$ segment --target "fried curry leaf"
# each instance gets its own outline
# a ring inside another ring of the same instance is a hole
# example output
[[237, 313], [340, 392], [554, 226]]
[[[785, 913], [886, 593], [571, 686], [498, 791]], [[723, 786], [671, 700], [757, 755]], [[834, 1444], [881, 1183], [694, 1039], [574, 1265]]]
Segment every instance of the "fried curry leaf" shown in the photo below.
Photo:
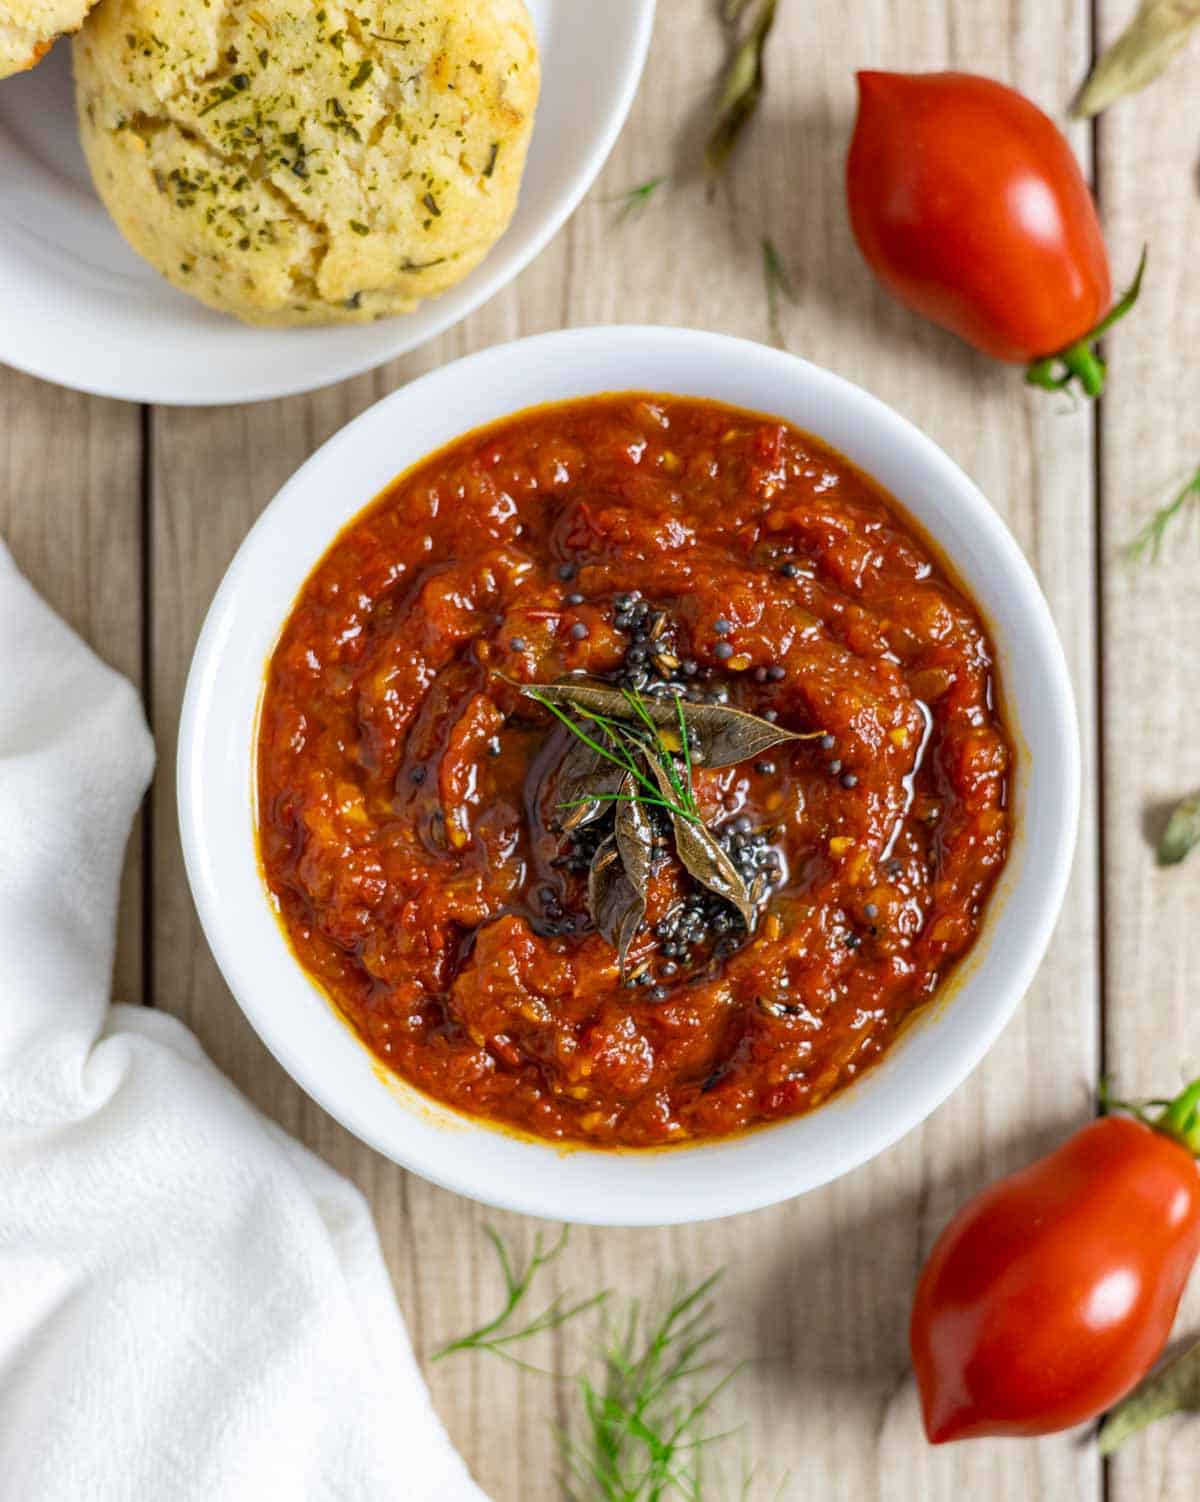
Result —
[[[792, 732], [751, 713], [722, 705], [700, 704], [642, 696], [639, 703], [660, 730], [672, 731], [682, 711], [696, 765], [711, 769], [727, 767], [749, 760], [784, 742], [810, 739], [822, 732], [805, 735]], [[641, 717], [634, 703], [618, 689], [584, 680], [564, 679], [552, 684], [520, 686], [524, 695], [559, 705], [572, 706], [628, 725], [636, 725]]]
[[629, 947], [645, 919], [649, 879], [654, 855], [655, 831], [650, 808], [669, 813], [677, 857], [694, 880], [736, 908], [749, 932], [753, 933], [766, 884], [761, 878], [750, 888], [726, 851], [704, 824], [696, 804], [692, 782], [693, 763], [717, 768], [735, 765], [781, 743], [806, 738], [746, 712], [725, 706], [646, 696], [580, 677], [564, 679], [550, 685], [511, 685], [549, 710], [576, 738], [559, 774], [562, 791], [578, 794], [560, 803], [569, 810], [566, 829], [595, 820], [610, 804], [614, 808], [614, 830], [599, 844], [589, 869], [588, 907], [597, 930], [618, 952], [623, 979]]
[[1072, 112], [1077, 118], [1096, 115], [1123, 96], [1141, 89], [1163, 73], [1188, 41], [1193, 28], [1200, 20], [1200, 0], [1142, 0], [1141, 5], [1126, 29], [1101, 57], [1072, 104]]
[[559, 806], [562, 813], [561, 826], [564, 831], [577, 829], [593, 822], [607, 810], [611, 796], [617, 792], [625, 778], [623, 773], [583, 740], [573, 737], [558, 767], [555, 782]]
[[764, 58], [767, 41], [774, 23], [777, 7], [776, 0], [763, 0], [746, 35], [735, 47], [725, 74], [717, 107], [715, 124], [706, 148], [706, 164], [714, 176], [722, 171], [743, 131], [760, 103], [765, 84]]
[[645, 916], [646, 903], [624, 867], [614, 836], [610, 835], [601, 843], [592, 862], [588, 883], [588, 909], [599, 933], [617, 951], [622, 978], [625, 974], [628, 949]]
[[1111, 1455], [1132, 1435], [1163, 1418], [1179, 1413], [1200, 1412], [1200, 1343], [1148, 1378], [1108, 1415], [1100, 1432], [1099, 1448], [1102, 1455]]
[[691, 875], [704, 886], [733, 905], [742, 917], [748, 932], [753, 932], [757, 919], [757, 909], [743, 879], [713, 835], [702, 825], [696, 825], [674, 816], [675, 844], [680, 860]]
[[696, 764], [707, 769], [728, 767], [753, 758], [780, 744], [816, 738], [821, 732], [801, 734], [783, 729], [779, 725], [744, 711], [725, 706], [683, 703], [681, 707]]
[[654, 830], [645, 806], [636, 795], [636, 785], [631, 777], [626, 777], [620, 788], [621, 800], [617, 805], [614, 834], [616, 846], [627, 877], [644, 901], [646, 897], [653, 858]]
[[[706, 827], [672, 815], [675, 847], [679, 858], [685, 868], [696, 881], [734, 906], [742, 917], [748, 932], [753, 932], [757, 922], [757, 909], [745, 882], [725, 851]], [[666, 772], [656, 761], [654, 770], [664, 794], [669, 784]]]
[[1181, 801], [1173, 810], [1160, 840], [1157, 852], [1158, 863], [1163, 866], [1171, 866], [1181, 863], [1200, 843], [1200, 793]]
[[519, 691], [527, 697], [553, 704], [577, 707], [593, 713], [633, 723], [638, 717], [636, 711], [620, 690], [583, 677], [561, 679], [549, 684], [519, 684]]

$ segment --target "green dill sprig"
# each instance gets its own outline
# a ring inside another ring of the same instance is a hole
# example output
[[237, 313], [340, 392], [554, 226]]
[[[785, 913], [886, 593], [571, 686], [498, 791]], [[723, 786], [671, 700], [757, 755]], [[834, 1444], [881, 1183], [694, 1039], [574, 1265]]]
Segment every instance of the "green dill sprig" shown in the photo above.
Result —
[[1200, 504], [1200, 467], [1187, 483], [1175, 496], [1152, 515], [1128, 547], [1128, 554], [1133, 561], [1158, 561], [1167, 532], [1174, 520], [1190, 506]]
[[587, 1311], [598, 1307], [610, 1296], [607, 1290], [575, 1302], [559, 1293], [542, 1312], [515, 1328], [505, 1328], [523, 1303], [538, 1272], [556, 1260], [566, 1248], [570, 1227], [564, 1225], [558, 1239], [548, 1248], [544, 1245], [542, 1233], [537, 1233], [532, 1254], [527, 1264], [518, 1270], [503, 1240], [494, 1227], [488, 1225], [483, 1228], [496, 1254], [505, 1283], [506, 1293], [504, 1306], [496, 1317], [469, 1333], [442, 1346], [430, 1359], [436, 1362], [451, 1354], [468, 1350], [487, 1351], [525, 1370], [541, 1370], [514, 1356], [508, 1347], [560, 1326]]
[[581, 1439], [564, 1438], [565, 1490], [572, 1502], [658, 1502], [673, 1497], [698, 1502], [702, 1495], [702, 1453], [729, 1435], [709, 1433], [706, 1422], [717, 1399], [739, 1372], [736, 1366], [718, 1375], [709, 1351], [721, 1334], [709, 1296], [722, 1275], [719, 1271], [676, 1297], [658, 1320], [644, 1316], [638, 1303], [632, 1302], [623, 1323], [608, 1330], [601, 1352], [601, 1380], [595, 1383], [586, 1373], [577, 1379], [584, 1410]]
[[787, 348], [781, 320], [781, 299], [785, 298], [794, 305], [798, 302], [797, 293], [777, 248], [769, 238], [764, 236], [761, 240], [764, 283], [766, 293], [768, 328], [773, 343], [780, 349]]
[[[711, 1428], [714, 1405], [738, 1375], [742, 1365], [720, 1362], [714, 1352], [722, 1333], [713, 1296], [723, 1274], [720, 1269], [690, 1288], [681, 1287], [658, 1313], [631, 1299], [618, 1316], [606, 1314], [592, 1361], [573, 1378], [581, 1409], [569, 1432], [558, 1431], [563, 1467], [562, 1484], [566, 1502], [703, 1502], [712, 1495], [702, 1472], [709, 1451], [731, 1438], [733, 1432]], [[549, 1329], [601, 1306], [610, 1296], [607, 1291], [583, 1300], [562, 1294], [523, 1327], [506, 1335], [503, 1328], [521, 1309], [539, 1272], [564, 1251], [569, 1227], [546, 1249], [539, 1236], [528, 1264], [517, 1272], [507, 1246], [492, 1227], [484, 1227], [499, 1259], [508, 1292], [504, 1308], [495, 1320], [443, 1347], [433, 1359], [464, 1351], [483, 1351], [535, 1371], [505, 1349], [506, 1343]], [[739, 1497], [748, 1502], [754, 1488], [757, 1468], [744, 1465]], [[785, 1476], [774, 1498], [783, 1497]]]
[[548, 709], [576, 740], [559, 763], [563, 833], [596, 821], [610, 804], [617, 808], [613, 829], [597, 844], [590, 863], [587, 893], [588, 910], [599, 933], [617, 950], [623, 980], [628, 949], [644, 923], [649, 884], [661, 842], [647, 811], [651, 807], [666, 811], [677, 857], [691, 878], [736, 909], [748, 933], [753, 933], [768, 886], [761, 872], [750, 881], [700, 814], [692, 781], [695, 762], [710, 770], [739, 763], [775, 745], [808, 738], [766, 720], [727, 705], [684, 703], [681, 696], [646, 698], [636, 691], [571, 676], [543, 685], [520, 684], [496, 674], [518, 692]]
[[666, 175], [660, 174], [634, 187], [602, 199], [604, 203], [620, 205], [616, 217], [617, 222], [621, 223], [640, 216], [649, 205], [656, 192], [667, 180]]
[[[661, 729], [649, 714], [641, 695], [629, 689], [622, 690], [623, 696], [640, 721], [639, 726], [617, 720], [577, 704], [569, 715], [535, 686], [527, 686], [522, 691], [552, 713], [573, 735], [606, 761], [620, 767], [633, 778], [636, 785], [633, 795], [620, 793], [603, 795], [601, 801], [625, 802], [632, 796], [641, 802], [664, 807], [690, 822], [700, 823], [700, 816], [693, 792], [690, 756], [686, 762], [686, 774], [682, 777], [676, 765], [672, 748], [664, 738]], [[652, 757], [663, 769], [674, 797], [664, 797], [660, 784], [643, 769], [643, 757]], [[574, 719], [577, 714], [599, 729], [603, 742], [594, 738]], [[576, 806], [589, 800], [573, 800], [565, 806]], [[683, 726], [681, 710], [678, 718]]]
[[669, 804], [673, 810], [694, 823], [701, 821], [693, 790], [692, 768], [686, 723], [678, 696], [674, 701], [677, 715], [683, 771], [679, 769], [675, 754], [676, 748], [667, 740], [658, 724], [650, 715], [642, 695], [635, 690], [625, 688], [621, 690], [626, 701], [638, 716], [646, 732], [639, 738], [640, 743], [663, 771], [677, 800], [677, 804]]

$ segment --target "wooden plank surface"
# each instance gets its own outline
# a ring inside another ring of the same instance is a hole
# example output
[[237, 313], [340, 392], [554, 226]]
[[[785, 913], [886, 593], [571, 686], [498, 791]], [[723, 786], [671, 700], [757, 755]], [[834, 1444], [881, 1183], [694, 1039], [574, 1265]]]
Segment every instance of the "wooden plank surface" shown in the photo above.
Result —
[[[797, 1499], [900, 1502], [978, 1495], [992, 1502], [1180, 1502], [1194, 1491], [1195, 1428], [1166, 1426], [1143, 1438], [1103, 1476], [1093, 1448], [1069, 1437], [1022, 1445], [978, 1443], [931, 1452], [921, 1439], [903, 1338], [913, 1274], [941, 1224], [966, 1192], [1035, 1153], [1088, 1113], [1100, 1065], [1102, 937], [1106, 1061], [1123, 1090], [1159, 1092], [1200, 1071], [1200, 1033], [1191, 1021], [1196, 958], [1193, 877], [1155, 871], [1147, 838], [1162, 802], [1200, 786], [1198, 522], [1155, 571], [1129, 569], [1118, 552], [1141, 518], [1200, 462], [1200, 411], [1191, 374], [1200, 310], [1188, 297], [1200, 211], [1195, 189], [1194, 64], [1112, 111], [1098, 127], [1098, 187], [1118, 275], [1131, 268], [1143, 237], [1154, 250], [1143, 308], [1113, 343], [1114, 376], [1101, 416], [1024, 390], [1017, 373], [990, 367], [880, 294], [861, 267], [845, 226], [840, 167], [852, 117], [854, 67], [973, 68], [1015, 83], [1060, 118], [1093, 48], [1089, 0], [867, 0], [781, 5], [764, 113], [713, 203], [695, 171], [709, 94], [723, 48], [708, 0], [662, 0], [650, 64], [631, 119], [594, 193], [531, 269], [487, 307], [412, 358], [321, 394], [246, 408], [151, 413], [144, 456], [138, 409], [82, 397], [0, 370], [0, 531], [32, 579], [106, 657], [139, 681], [145, 664], [161, 765], [153, 797], [148, 976], [142, 977], [142, 877], [135, 843], [124, 908], [117, 983], [182, 1015], [215, 1059], [262, 1108], [358, 1182], [369, 1197], [419, 1355], [494, 1311], [500, 1286], [480, 1229], [486, 1221], [528, 1246], [534, 1223], [490, 1213], [407, 1175], [357, 1143], [302, 1095], [259, 1045], [220, 980], [194, 918], [175, 833], [173, 756], [182, 687], [199, 624], [221, 574], [252, 520], [297, 465], [337, 427], [399, 383], [463, 352], [568, 323], [667, 321], [768, 338], [759, 241], [767, 233], [789, 264], [800, 302], [783, 310], [788, 346], [873, 390], [923, 427], [981, 484], [1035, 563], [1067, 648], [1084, 728], [1085, 800], [1076, 875], [1050, 955], [1018, 1017], [975, 1075], [922, 1129], [857, 1173], [800, 1201], [736, 1220], [658, 1232], [577, 1231], [548, 1285], [648, 1296], [661, 1281], [728, 1267], [720, 1302], [728, 1356], [749, 1362], [720, 1417], [745, 1427], [740, 1445]], [[558, 1502], [552, 1425], [571, 1411], [568, 1385], [465, 1356], [429, 1368], [434, 1397], [450, 1431], [496, 1502]], [[620, 223], [611, 196], [662, 172], [671, 178], [641, 217]], [[533, 1355], [562, 1374], [577, 1362], [579, 1339], [563, 1336]], [[1101, 35], [1114, 36], [1132, 0], [1097, 0]], [[1097, 686], [1103, 690], [1103, 761], [1097, 757]], [[1181, 1329], [1200, 1328], [1200, 1289]], [[141, 510], [143, 458], [149, 462], [149, 509]], [[1086, 158], [1090, 131], [1072, 134]]]
[[[1168, 806], [1200, 785], [1200, 505], [1169, 532], [1160, 562], [1135, 565], [1123, 554], [1147, 517], [1191, 476], [1200, 462], [1200, 384], [1193, 355], [1200, 337], [1200, 304], [1195, 295], [1196, 245], [1200, 230], [1196, 131], [1183, 123], [1194, 118], [1200, 60], [1193, 49], [1154, 87], [1113, 107], [1100, 121], [1098, 139], [1099, 188], [1115, 264], [1127, 275], [1144, 243], [1150, 246], [1150, 272], [1135, 324], [1111, 343], [1112, 380], [1104, 406], [1100, 457], [1103, 496], [1104, 920], [1107, 1007], [1106, 1064], [1119, 1094], [1169, 1095], [1200, 1072], [1196, 866], [1157, 869], [1153, 851]], [[1195, 1423], [1172, 1421], [1128, 1444], [1111, 1463], [1111, 1502], [1186, 1502], [1195, 1496], [1199, 1439]], [[1175, 1331], [1179, 1342], [1200, 1339], [1200, 1283], [1194, 1285]], [[1102, 37], [1114, 39], [1129, 14], [1125, 0], [1102, 0]]]
[[[1078, 547], [1092, 527], [1092, 419], [1026, 395], [1012, 374], [990, 369], [880, 296], [855, 259], [841, 206], [840, 165], [853, 108], [852, 66], [885, 56], [894, 67], [966, 66], [981, 57], [1051, 106], [1065, 98], [1088, 53], [1087, 15], [1082, 4], [976, 6], [963, 18], [951, 2], [896, 9], [883, 3], [828, 10], [819, 27], [804, 6], [782, 8], [765, 115], [723, 193], [710, 205], [693, 170], [709, 81], [718, 69], [723, 41], [707, 10], [692, 0], [666, 0], [636, 110], [595, 194], [536, 265], [487, 308], [416, 358], [328, 393], [241, 411], [156, 413], [152, 528], [153, 682], [159, 738], [169, 746], [194, 636], [218, 578], [253, 517], [311, 448], [362, 407], [420, 369], [507, 337], [568, 323], [644, 320], [702, 325], [762, 339], [767, 332], [759, 237], [769, 233], [794, 271], [801, 302], [786, 318], [791, 347], [867, 385], [926, 427], [983, 485], [1034, 555], [1067, 641], [1090, 728], [1095, 636], [1094, 591], [1079, 578]], [[750, 1362], [723, 1417], [745, 1423], [744, 1446], [775, 1478], [791, 1471], [790, 1496], [956, 1498], [969, 1487], [1001, 1500], [1098, 1496], [1094, 1455], [1061, 1442], [1025, 1447], [986, 1445], [933, 1453], [922, 1445], [903, 1341], [911, 1276], [943, 1219], [963, 1191], [1023, 1156], [1087, 1110], [1097, 1028], [1093, 864], [1084, 859], [1053, 954], [1021, 1016], [972, 1082], [920, 1132], [861, 1172], [805, 1200], [743, 1219], [679, 1230], [577, 1233], [558, 1270], [565, 1285], [585, 1291], [609, 1285], [645, 1297], [665, 1275], [694, 1281], [721, 1264], [729, 1268], [721, 1303], [729, 1356]], [[419, 1353], [479, 1321], [495, 1307], [500, 1289], [480, 1227], [487, 1220], [527, 1244], [533, 1229], [515, 1217], [492, 1215], [407, 1176], [352, 1140], [299, 1093], [257, 1043], [221, 984], [197, 928], [178, 855], [169, 767], [163, 770], [155, 800], [155, 997], [194, 1026], [219, 1064], [270, 1113], [356, 1179], [369, 1194]], [[454, 1437], [497, 1502], [547, 1502], [558, 1496], [552, 1428], [568, 1399], [562, 1385], [462, 1356], [431, 1368], [434, 1397]], [[664, 171], [673, 179], [640, 219], [619, 223], [609, 196]], [[1082, 849], [1094, 850], [1094, 808], [1088, 804]], [[569, 1359], [550, 1341], [540, 1358], [553, 1365]]]

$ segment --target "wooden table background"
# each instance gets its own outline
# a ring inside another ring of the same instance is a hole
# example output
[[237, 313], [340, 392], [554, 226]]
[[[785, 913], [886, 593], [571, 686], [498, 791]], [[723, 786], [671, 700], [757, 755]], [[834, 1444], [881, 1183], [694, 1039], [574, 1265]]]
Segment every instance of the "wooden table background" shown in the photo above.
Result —
[[[1092, 57], [1126, 20], [1133, 0], [784, 0], [771, 50], [768, 98], [722, 194], [709, 204], [694, 167], [723, 44], [710, 0], [662, 0], [647, 72], [632, 115], [596, 189], [534, 266], [486, 307], [416, 355], [328, 391], [272, 403], [215, 410], [146, 409], [73, 394], [0, 368], [0, 532], [35, 583], [104, 656], [140, 683], [159, 749], [159, 773], [129, 852], [116, 995], [171, 1009], [196, 1030], [211, 1055], [263, 1109], [359, 1183], [369, 1198], [419, 1356], [493, 1312], [500, 1285], [480, 1228], [486, 1221], [528, 1246], [534, 1224], [484, 1210], [408, 1175], [356, 1142], [299, 1092], [256, 1040], [220, 980], [194, 916], [175, 829], [173, 762], [182, 686], [198, 629], [219, 577], [257, 513], [298, 464], [348, 419], [410, 377], [470, 350], [554, 326], [644, 320], [768, 337], [758, 239], [768, 233], [792, 269], [800, 302], [783, 310], [789, 347], [869, 388], [925, 428], [982, 486], [1032, 559], [1063, 636], [1078, 697], [1085, 759], [1083, 813], [1074, 880], [1051, 951], [1019, 1015], [973, 1078], [921, 1128], [865, 1168], [806, 1198], [740, 1219], [661, 1231], [576, 1230], [552, 1280], [565, 1287], [649, 1295], [662, 1279], [728, 1268], [719, 1301], [730, 1355], [748, 1362], [720, 1417], [744, 1426], [741, 1446], [790, 1497], [824, 1502], [985, 1497], [991, 1502], [1183, 1502], [1194, 1494], [1200, 1420], [1160, 1426], [1105, 1468], [1082, 1437], [926, 1448], [904, 1347], [914, 1271], [952, 1208], [968, 1191], [1040, 1150], [1090, 1113], [1097, 1075], [1110, 1070], [1123, 1091], [1163, 1093], [1200, 1068], [1196, 875], [1156, 871], [1149, 841], [1164, 802], [1200, 783], [1200, 537], [1182, 527], [1157, 567], [1130, 567], [1120, 547], [1200, 459], [1197, 120], [1200, 55], [1071, 138], [1092, 168], [1118, 280], [1132, 273], [1143, 240], [1152, 252], [1143, 305], [1114, 338], [1110, 392], [1095, 408], [1025, 391], [1017, 372], [992, 366], [890, 302], [869, 279], [849, 240], [841, 178], [857, 65], [982, 70], [1016, 84], [1059, 118]], [[496, 1502], [549, 1502], [558, 1497], [552, 1424], [570, 1412], [570, 1384], [465, 1355], [431, 1368], [433, 1396], [455, 1440]], [[662, 172], [673, 177], [640, 219], [620, 224], [608, 196]], [[571, 1338], [547, 1340], [538, 1358], [566, 1370], [578, 1354]], [[1179, 1329], [1200, 1325], [1200, 1287]]]

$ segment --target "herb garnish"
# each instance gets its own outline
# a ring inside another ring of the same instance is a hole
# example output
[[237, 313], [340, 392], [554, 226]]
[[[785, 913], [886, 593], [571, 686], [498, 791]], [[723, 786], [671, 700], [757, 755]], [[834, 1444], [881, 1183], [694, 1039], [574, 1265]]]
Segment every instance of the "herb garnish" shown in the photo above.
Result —
[[1148, 558], [1152, 561], [1158, 561], [1166, 533], [1171, 524], [1189, 505], [1200, 503], [1200, 468], [1174, 498], [1156, 511], [1143, 527], [1128, 549], [1131, 558], [1138, 561]]
[[[702, 1468], [706, 1454], [729, 1434], [708, 1432], [708, 1423], [717, 1398], [738, 1375], [739, 1366], [719, 1366], [712, 1352], [722, 1333], [711, 1297], [723, 1273], [719, 1271], [674, 1294], [660, 1314], [647, 1311], [632, 1299], [618, 1317], [606, 1318], [598, 1354], [599, 1372], [580, 1371], [574, 1379], [582, 1404], [581, 1422], [560, 1436], [564, 1468], [563, 1489], [568, 1502], [698, 1502], [708, 1494]], [[606, 1302], [611, 1296], [607, 1291], [587, 1300], [563, 1294], [524, 1327], [498, 1340], [491, 1334], [518, 1312], [537, 1272], [561, 1254], [568, 1227], [548, 1251], [538, 1238], [531, 1262], [517, 1275], [514, 1260], [493, 1227], [484, 1227], [499, 1259], [509, 1297], [500, 1318], [440, 1348], [433, 1359], [468, 1350], [486, 1351], [514, 1362], [503, 1343], [543, 1332]], [[750, 1493], [751, 1476], [740, 1490], [744, 1500]], [[518, 1361], [525, 1370], [540, 1370]]]
[[[714, 177], [722, 171], [742, 132], [760, 104], [765, 84], [764, 60], [766, 45], [775, 20], [777, 0], [760, 0], [758, 11], [745, 36], [740, 38], [735, 35], [733, 49], [724, 77], [716, 111], [716, 121], [706, 147], [706, 164]], [[725, 19], [735, 26], [747, 5], [726, 0], [724, 11]]]
[[736, 1366], [694, 1392], [693, 1379], [712, 1370], [711, 1349], [721, 1333], [708, 1298], [722, 1275], [718, 1271], [693, 1288], [677, 1294], [661, 1318], [646, 1317], [634, 1302], [623, 1324], [608, 1330], [601, 1354], [603, 1380], [594, 1384], [585, 1373], [577, 1379], [586, 1421], [582, 1441], [564, 1440], [566, 1495], [574, 1502], [655, 1502], [673, 1495], [698, 1502], [702, 1494], [702, 1452], [723, 1436], [706, 1434], [705, 1422], [718, 1396], [738, 1375]]
[[1095, 115], [1119, 98], [1144, 87], [1164, 72], [1188, 40], [1193, 27], [1200, 21], [1200, 0], [1142, 0], [1141, 6], [1125, 30], [1099, 60], [1072, 105], [1072, 114], [1078, 117]]
[[667, 180], [666, 176], [660, 174], [636, 186], [602, 200], [607, 203], [613, 203], [621, 205], [616, 216], [617, 222], [623, 222], [641, 215], [648, 206], [657, 189]]
[[754, 930], [766, 880], [758, 877], [749, 885], [700, 814], [692, 784], [695, 766], [713, 769], [736, 765], [784, 742], [809, 739], [747, 712], [724, 705], [689, 703], [678, 696], [649, 698], [630, 688], [618, 689], [584, 679], [568, 678], [549, 685], [511, 685], [552, 713], [577, 739], [561, 763], [563, 829], [576, 829], [614, 811], [614, 829], [598, 845], [589, 871], [588, 908], [598, 931], [616, 949], [624, 978], [629, 948], [642, 926], [657, 836], [652, 811], [667, 819], [677, 857], [694, 880], [736, 908], [748, 932]]
[[1162, 867], [1180, 864], [1200, 843], [1200, 792], [1179, 802], [1172, 811], [1159, 843], [1157, 853], [1158, 862]]
[[506, 1297], [504, 1306], [497, 1316], [475, 1330], [443, 1346], [429, 1359], [437, 1361], [455, 1352], [466, 1350], [488, 1351], [526, 1370], [537, 1370], [513, 1355], [507, 1347], [557, 1327], [587, 1310], [597, 1307], [609, 1297], [609, 1291], [605, 1290], [588, 1298], [573, 1302], [563, 1294], [558, 1294], [544, 1310], [518, 1329], [504, 1329], [525, 1298], [537, 1273], [558, 1258], [566, 1247], [570, 1228], [565, 1225], [556, 1241], [547, 1249], [540, 1231], [536, 1235], [533, 1252], [526, 1266], [517, 1271], [502, 1238], [491, 1225], [482, 1227], [494, 1249], [505, 1281]]
[[769, 238], [763, 237], [762, 242], [763, 270], [767, 301], [768, 327], [772, 341], [778, 348], [785, 349], [786, 343], [780, 317], [780, 298], [784, 297], [793, 304], [798, 303], [798, 297], [789, 275], [775, 246]]

